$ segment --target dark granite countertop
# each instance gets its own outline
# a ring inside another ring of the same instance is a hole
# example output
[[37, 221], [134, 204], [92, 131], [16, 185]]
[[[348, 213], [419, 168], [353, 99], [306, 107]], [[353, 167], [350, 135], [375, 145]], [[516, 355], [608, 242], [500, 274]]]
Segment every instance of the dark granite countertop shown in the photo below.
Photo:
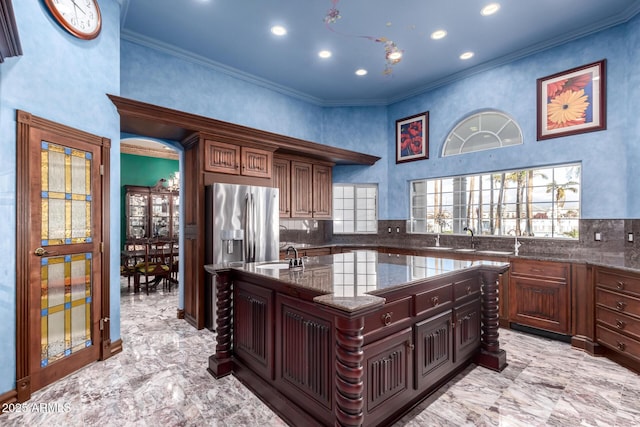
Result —
[[287, 284], [320, 292], [325, 294], [315, 298], [316, 302], [331, 306], [346, 311], [352, 311], [383, 304], [385, 300], [382, 296], [386, 290], [403, 286], [408, 286], [421, 280], [454, 273], [472, 267], [484, 265], [500, 267], [507, 266], [507, 262], [479, 260], [464, 260], [447, 258], [445, 254], [437, 256], [410, 256], [380, 253], [374, 250], [357, 250], [349, 252], [309, 258], [303, 270], [289, 270], [287, 262], [277, 261], [227, 265], [208, 265], [204, 267], [210, 273], [229, 268], [281, 281]]
[[521, 250], [519, 256], [507, 251], [475, 250], [428, 246], [397, 246], [385, 244], [322, 244], [287, 242], [285, 247], [292, 246], [298, 249], [308, 249], [338, 247], [368, 248], [379, 247], [402, 250], [414, 250], [431, 251], [435, 253], [441, 253], [443, 257], [449, 254], [465, 254], [470, 256], [498, 258], [510, 261], [514, 259], [530, 259], [534, 260], [579, 263], [619, 269], [634, 273], [640, 273], [640, 258], [628, 256], [623, 252], [613, 252], [590, 250], [573, 250], [562, 253], [546, 252], [529, 252]]

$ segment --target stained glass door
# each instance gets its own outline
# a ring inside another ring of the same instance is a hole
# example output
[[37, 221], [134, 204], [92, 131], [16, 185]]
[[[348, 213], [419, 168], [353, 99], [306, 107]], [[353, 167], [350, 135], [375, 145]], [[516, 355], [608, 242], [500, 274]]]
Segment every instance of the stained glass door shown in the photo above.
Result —
[[[37, 389], [99, 358], [100, 342], [100, 275], [101, 263], [100, 240], [100, 210], [101, 197], [99, 193], [100, 167], [100, 150], [91, 144], [74, 143], [66, 138], [43, 135], [38, 147], [33, 143], [30, 162], [33, 174], [33, 185], [39, 188], [31, 193], [31, 242], [33, 249], [30, 277], [38, 279], [30, 281], [30, 361], [32, 389]], [[32, 318], [37, 313], [38, 319]]]

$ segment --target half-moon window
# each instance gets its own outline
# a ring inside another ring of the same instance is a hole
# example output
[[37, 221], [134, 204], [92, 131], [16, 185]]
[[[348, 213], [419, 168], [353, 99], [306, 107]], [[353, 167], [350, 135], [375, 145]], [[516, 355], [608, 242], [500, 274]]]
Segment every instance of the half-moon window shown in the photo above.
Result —
[[449, 134], [445, 142], [443, 149], [443, 157], [477, 151], [493, 149], [508, 146], [522, 144], [523, 140], [521, 130], [517, 123], [507, 114], [494, 110], [488, 110], [470, 115], [457, 124]]

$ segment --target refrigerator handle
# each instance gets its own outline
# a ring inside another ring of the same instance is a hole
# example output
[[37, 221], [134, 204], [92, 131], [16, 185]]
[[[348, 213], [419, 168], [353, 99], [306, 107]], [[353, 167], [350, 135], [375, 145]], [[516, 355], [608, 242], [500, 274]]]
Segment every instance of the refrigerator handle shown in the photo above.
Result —
[[251, 262], [250, 255], [250, 210], [251, 212], [250, 205], [250, 196], [251, 195], [247, 194], [245, 199], [244, 220], [244, 228], [245, 232], [244, 239], [244, 254], [245, 262]]
[[250, 243], [251, 257], [251, 261], [254, 262], [256, 261], [255, 256], [256, 258], [256, 244], [255, 239], [256, 235], [257, 221], [256, 208], [254, 196], [255, 195], [251, 194], [251, 212], [252, 210], [251, 219], [252, 223], [251, 224], [251, 239]]

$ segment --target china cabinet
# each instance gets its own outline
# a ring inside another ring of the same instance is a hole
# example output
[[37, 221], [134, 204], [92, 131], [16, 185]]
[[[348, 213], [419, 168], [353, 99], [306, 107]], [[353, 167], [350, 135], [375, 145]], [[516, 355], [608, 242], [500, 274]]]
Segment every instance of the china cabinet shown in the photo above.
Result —
[[179, 228], [179, 192], [170, 190], [163, 186], [164, 181], [160, 180], [154, 187], [125, 185], [125, 208], [126, 240], [146, 239], [177, 240]]

